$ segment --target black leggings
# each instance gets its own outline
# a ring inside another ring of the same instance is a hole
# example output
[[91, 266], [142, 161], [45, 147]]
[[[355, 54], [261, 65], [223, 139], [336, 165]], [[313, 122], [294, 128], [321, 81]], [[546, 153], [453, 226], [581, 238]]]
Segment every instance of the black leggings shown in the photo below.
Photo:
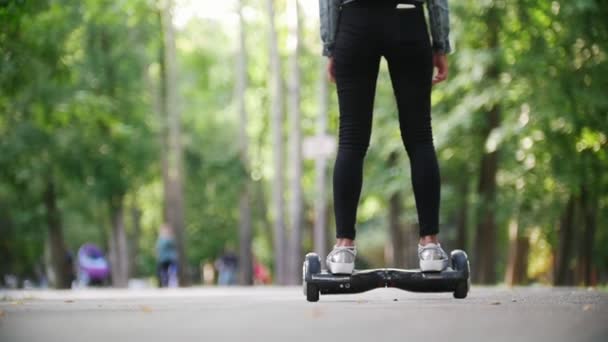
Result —
[[439, 169], [432, 138], [430, 103], [433, 69], [431, 48], [422, 5], [417, 3], [414, 9], [397, 9], [395, 0], [359, 0], [342, 6], [333, 57], [340, 113], [339, 144], [333, 180], [337, 238], [355, 238], [355, 227], [356, 215], [362, 184], [363, 162], [371, 138], [372, 116], [377, 78], [381, 56], [386, 57], [398, 108], [401, 137], [410, 160], [412, 181], [420, 228], [420, 236], [438, 234], [440, 187]]

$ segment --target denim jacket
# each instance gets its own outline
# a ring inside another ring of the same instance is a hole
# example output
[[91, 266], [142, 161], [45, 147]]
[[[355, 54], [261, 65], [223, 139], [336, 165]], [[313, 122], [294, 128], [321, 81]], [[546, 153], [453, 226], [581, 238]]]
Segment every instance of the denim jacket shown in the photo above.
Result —
[[[429, 14], [431, 36], [432, 38], [432, 44], [434, 52], [447, 54], [452, 51], [449, 40], [449, 17], [448, 0], [413, 0], [419, 2], [426, 2]], [[321, 26], [320, 31], [323, 44], [323, 56], [332, 56], [339, 15], [340, 5], [357, 0], [319, 0]]]

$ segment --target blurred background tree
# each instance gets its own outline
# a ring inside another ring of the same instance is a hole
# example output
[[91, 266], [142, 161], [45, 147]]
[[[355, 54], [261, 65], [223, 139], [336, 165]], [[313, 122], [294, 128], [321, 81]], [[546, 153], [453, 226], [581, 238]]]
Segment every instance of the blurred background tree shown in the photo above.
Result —
[[[241, 284], [251, 284], [255, 262], [271, 268], [275, 283], [292, 284], [299, 282], [298, 261], [307, 250], [325, 251], [332, 243], [335, 230], [328, 177], [332, 171], [332, 155], [307, 154], [306, 145], [320, 150], [319, 134], [337, 135], [338, 113], [334, 87], [326, 82], [325, 59], [321, 56], [317, 2], [274, 0], [208, 1], [39, 1], [0, 0], [0, 283], [5, 284], [5, 274], [40, 283], [48, 279], [53, 287], [64, 288], [71, 286], [73, 261], [80, 245], [93, 241], [107, 251], [112, 264], [113, 286], [127, 286], [130, 278], [153, 277], [156, 269], [155, 243], [160, 225], [168, 222], [177, 234], [182, 285], [201, 282], [200, 266], [232, 251], [240, 256]], [[441, 238], [447, 249], [462, 248], [469, 252], [476, 283], [583, 285], [606, 284], [608, 274], [608, 194], [608, 59], [608, 4], [600, 0], [548, 1], [450, 1], [454, 52], [450, 57], [450, 77], [433, 90], [433, 127], [442, 175]], [[399, 135], [395, 102], [384, 62], [378, 82], [372, 142], [365, 166], [365, 179], [358, 217], [359, 267], [415, 267], [416, 215], [406, 157]]]

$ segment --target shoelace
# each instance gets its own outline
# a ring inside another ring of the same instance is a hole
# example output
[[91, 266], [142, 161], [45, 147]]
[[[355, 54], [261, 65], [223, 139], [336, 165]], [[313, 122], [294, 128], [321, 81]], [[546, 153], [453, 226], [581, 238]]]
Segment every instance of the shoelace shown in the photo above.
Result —
[[439, 243], [436, 244], [430, 243], [424, 246], [420, 245], [419, 244], [419, 249], [418, 251], [419, 257], [423, 252], [427, 250], [433, 250], [433, 251], [441, 256], [441, 258], [447, 258], [447, 254], [444, 252]]
[[356, 247], [352, 246], [334, 246], [333, 250], [328, 254], [328, 258], [330, 258], [334, 256], [336, 254], [343, 251], [347, 251], [349, 253], [354, 256], [356, 256]]

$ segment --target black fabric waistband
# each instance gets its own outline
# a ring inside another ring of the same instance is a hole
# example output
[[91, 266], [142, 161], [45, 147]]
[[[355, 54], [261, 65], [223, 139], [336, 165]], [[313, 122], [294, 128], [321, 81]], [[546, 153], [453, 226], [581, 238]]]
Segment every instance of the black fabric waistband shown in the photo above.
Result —
[[349, 1], [343, 1], [342, 5], [345, 9], [346, 7], [359, 8], [395, 8], [399, 4], [406, 4], [413, 5], [417, 7], [421, 7], [423, 2], [424, 1], [410, 0], [353, 0]]

